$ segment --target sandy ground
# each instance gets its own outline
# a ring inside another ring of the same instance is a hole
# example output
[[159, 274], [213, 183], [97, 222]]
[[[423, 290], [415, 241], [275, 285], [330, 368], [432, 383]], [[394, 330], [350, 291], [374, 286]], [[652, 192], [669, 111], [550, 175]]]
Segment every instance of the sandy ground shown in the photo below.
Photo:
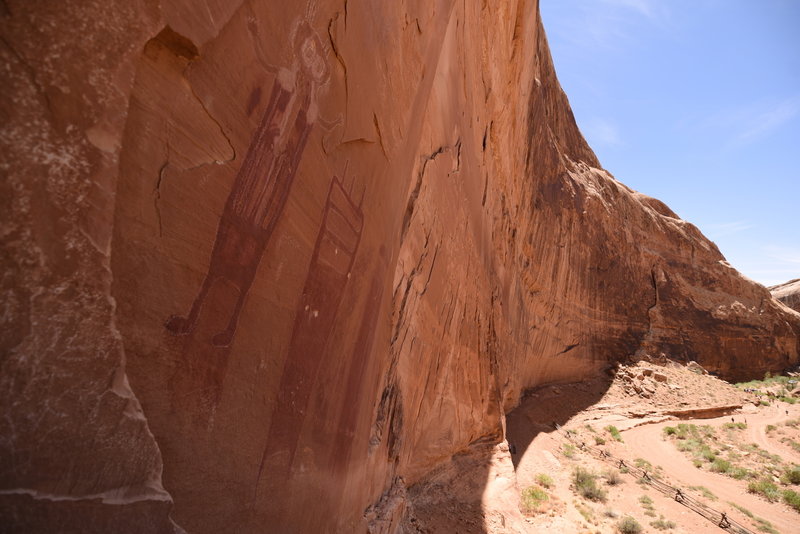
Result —
[[[747, 427], [737, 437], [782, 457], [785, 462], [800, 464], [800, 454], [778, 440], [785, 434], [766, 431], [767, 425], [778, 425], [788, 419], [800, 417], [800, 406], [779, 402], [769, 406], [754, 406], [753, 397], [713, 377], [693, 372], [673, 364], [665, 366], [649, 363], [626, 368], [612, 380], [543, 388], [528, 395], [517, 409], [508, 416], [507, 433], [519, 491], [536, 484], [536, 474], [545, 473], [555, 481], [548, 491], [551, 497], [542, 512], [527, 515], [524, 525], [525, 532], [615, 532], [619, 517], [631, 515], [644, 527], [644, 532], [719, 533], [718, 527], [694, 512], [652, 488], [638, 483], [632, 475], [623, 473], [621, 485], [603, 486], [609, 496], [605, 503], [592, 502], [578, 496], [570, 487], [572, 472], [580, 465], [601, 474], [610, 469], [609, 465], [579, 450], [570, 458], [564, 455], [565, 438], [547, 420], [577, 432], [590, 443], [596, 436], [607, 441], [600, 447], [629, 463], [642, 459], [659, 468], [662, 480], [674, 487], [704, 486], [715, 495], [716, 499], [704, 498], [699, 490], [685, 490], [717, 511], [722, 511], [754, 532], [759, 532], [756, 522], [728, 503], [733, 502], [771, 523], [774, 529], [783, 534], [800, 533], [800, 515], [782, 502], [772, 503], [747, 491], [747, 482], [697, 468], [662, 432], [665, 426], [683, 423], [720, 427], [729, 421], [747, 422]], [[671, 530], [659, 531], [649, 524], [660, 516], [677, 524]], [[656, 517], [648, 516], [639, 499], [644, 495], [650, 497]], [[603, 428], [611, 424], [620, 429], [623, 442], [616, 442]], [[701, 410], [703, 417], [693, 417], [693, 410]], [[510, 531], [496, 528], [485, 529], [489, 532]], [[677, 417], [668, 413], [685, 412]]]

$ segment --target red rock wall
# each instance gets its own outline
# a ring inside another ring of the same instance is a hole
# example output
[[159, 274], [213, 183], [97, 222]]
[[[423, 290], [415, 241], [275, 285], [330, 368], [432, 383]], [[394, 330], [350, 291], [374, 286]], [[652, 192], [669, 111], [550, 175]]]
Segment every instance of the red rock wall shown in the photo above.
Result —
[[17, 531], [47, 530], [141, 532], [388, 531], [408, 519], [409, 487], [468, 446], [502, 440], [502, 414], [516, 404], [523, 389], [551, 381], [580, 380], [617, 361], [648, 354], [694, 361], [733, 379], [797, 364], [800, 319], [726, 264], [714, 245], [658, 201], [633, 192], [604, 171], [579, 133], [553, 68], [535, 1], [492, 3], [437, 1], [173, 2], [2, 3], [3, 113], [3, 320], [0, 512]]

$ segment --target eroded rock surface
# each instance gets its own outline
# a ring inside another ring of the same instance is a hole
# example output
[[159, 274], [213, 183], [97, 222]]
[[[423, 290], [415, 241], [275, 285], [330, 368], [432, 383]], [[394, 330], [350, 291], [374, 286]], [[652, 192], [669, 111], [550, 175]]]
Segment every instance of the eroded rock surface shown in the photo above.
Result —
[[796, 311], [800, 312], [800, 279], [796, 279], [777, 285], [768, 288], [774, 297]]
[[[391, 532], [431, 517], [439, 498], [429, 492], [451, 478], [454, 466], [472, 465], [468, 494], [480, 496], [477, 472], [509, 474], [508, 453], [493, 455], [504, 439], [503, 414], [516, 405], [523, 390], [543, 383], [580, 380], [620, 361], [650, 356], [697, 362], [710, 371], [735, 380], [797, 365], [800, 318], [729, 266], [714, 245], [660, 202], [630, 190], [603, 170], [577, 128], [552, 64], [536, 1], [494, 3], [430, 1], [188, 2], [1, 2], [3, 200], [3, 303], [0, 451], [0, 513], [17, 530], [193, 532]], [[471, 530], [520, 521], [506, 506], [489, 511], [476, 505], [465, 518]]]

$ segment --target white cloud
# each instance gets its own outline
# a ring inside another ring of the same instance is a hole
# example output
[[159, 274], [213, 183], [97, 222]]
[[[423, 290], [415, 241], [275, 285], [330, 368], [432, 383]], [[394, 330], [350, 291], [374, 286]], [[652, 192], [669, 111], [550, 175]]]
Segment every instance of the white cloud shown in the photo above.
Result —
[[747, 123], [744, 129], [736, 138], [737, 144], [748, 144], [768, 135], [793, 119], [800, 113], [800, 97], [793, 97], [772, 105], [767, 109], [763, 109], [756, 112], [753, 116], [747, 117]]
[[[728, 140], [724, 147], [725, 150], [740, 148], [767, 137], [800, 115], [800, 94], [780, 99], [773, 98], [742, 104], [735, 108], [721, 109], [701, 120], [696, 123], [696, 129], [703, 131], [709, 131], [720, 137], [727, 133]], [[725, 132], [721, 135], [715, 132], [720, 130]], [[680, 126], [685, 129], [688, 125], [684, 123]]]
[[764, 251], [769, 257], [784, 263], [794, 265], [800, 267], [800, 249], [783, 246], [772, 245], [764, 247]]

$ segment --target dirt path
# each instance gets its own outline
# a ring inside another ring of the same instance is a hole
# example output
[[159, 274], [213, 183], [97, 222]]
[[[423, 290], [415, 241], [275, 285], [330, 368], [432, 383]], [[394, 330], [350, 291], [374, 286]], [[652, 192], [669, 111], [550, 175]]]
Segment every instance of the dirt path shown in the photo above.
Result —
[[797, 417], [800, 412], [795, 406], [788, 408], [784, 404], [778, 405], [774, 404], [768, 407], [762, 407], [757, 414], [753, 414], [753, 417], [745, 416], [748, 424], [747, 435], [751, 441], [770, 453], [779, 455], [786, 461], [800, 464], [800, 455], [788, 446], [782, 444], [776, 440], [771, 439], [766, 431], [766, 427], [771, 424], [777, 425], [791, 418]]
[[[781, 503], [771, 503], [746, 491], [746, 483], [718, 474], [698, 469], [670, 442], [663, 439], [661, 430], [671, 423], [659, 423], [631, 429], [623, 432], [626, 448], [632, 456], [647, 459], [653, 463], [662, 466], [671, 480], [684, 486], [706, 486], [720, 499], [715, 503], [710, 504], [715, 508], [730, 511], [731, 516], [744, 523], [746, 522], [742, 513], [729, 506], [727, 502], [733, 502], [749, 510], [758, 516], [768, 520], [783, 534], [800, 533], [800, 516]], [[747, 415], [748, 428], [753, 425], [752, 437], [756, 437], [767, 425], [783, 420], [778, 411], [774, 410]], [[686, 420], [681, 422], [697, 424], [720, 425], [730, 420], [729, 416], [713, 419]], [[763, 435], [764, 442], [758, 444], [769, 451], [770, 443]], [[744, 416], [740, 415], [735, 418], [742, 421]]]

